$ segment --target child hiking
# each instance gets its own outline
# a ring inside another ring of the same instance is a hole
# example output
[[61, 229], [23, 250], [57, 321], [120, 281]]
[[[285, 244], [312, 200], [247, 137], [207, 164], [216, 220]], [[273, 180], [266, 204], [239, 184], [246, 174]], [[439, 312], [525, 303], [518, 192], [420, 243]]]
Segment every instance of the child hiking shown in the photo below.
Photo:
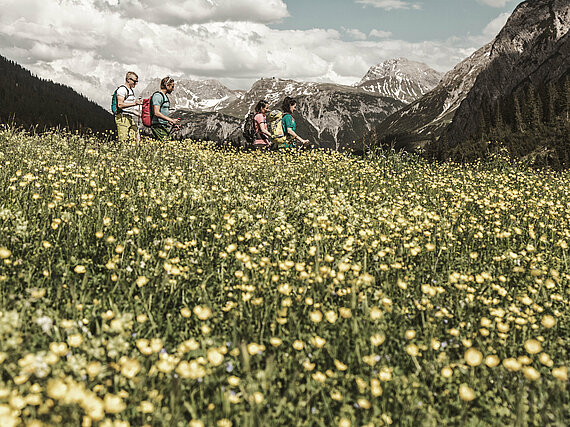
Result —
[[114, 93], [111, 107], [117, 127], [118, 141], [121, 145], [128, 141], [138, 143], [140, 142], [140, 136], [138, 127], [135, 122], [135, 118], [140, 115], [138, 106], [142, 104], [141, 100], [136, 98], [133, 90], [138, 82], [138, 75], [132, 71], [126, 72], [125, 84], [118, 87]]
[[[290, 97], [286, 97], [282, 104], [283, 115], [282, 122], [283, 131], [286, 138], [285, 142], [280, 144], [278, 148], [301, 148], [305, 146], [309, 143], [309, 140], [301, 138], [296, 132], [296, 123], [292, 115], [296, 109], [297, 103], [295, 99]], [[302, 144], [297, 146], [297, 140]]]
[[152, 96], [150, 101], [151, 113], [151, 130], [156, 140], [165, 141], [170, 139], [172, 128], [179, 126], [180, 119], [178, 118], [174, 119], [169, 117], [170, 101], [167, 95], [173, 92], [175, 86], [174, 81], [169, 75], [161, 80], [160, 87], [160, 91], [155, 92]]

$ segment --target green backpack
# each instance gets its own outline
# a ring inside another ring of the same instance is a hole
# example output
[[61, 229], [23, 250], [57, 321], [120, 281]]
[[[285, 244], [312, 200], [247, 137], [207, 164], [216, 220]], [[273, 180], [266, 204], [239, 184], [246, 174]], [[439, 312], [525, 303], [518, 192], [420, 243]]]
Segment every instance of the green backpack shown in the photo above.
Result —
[[118, 89], [121, 87], [125, 87], [127, 90], [127, 94], [129, 94], [129, 90], [127, 86], [123, 85], [120, 85], [114, 92], [112, 96], [111, 109], [112, 114], [114, 115], [121, 112], [121, 109], [118, 108], [117, 93]]

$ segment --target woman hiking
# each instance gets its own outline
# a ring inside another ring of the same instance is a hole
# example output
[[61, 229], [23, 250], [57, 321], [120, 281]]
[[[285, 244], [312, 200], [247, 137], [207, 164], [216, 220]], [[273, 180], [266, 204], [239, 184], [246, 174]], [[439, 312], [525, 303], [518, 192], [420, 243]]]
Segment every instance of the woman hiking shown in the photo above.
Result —
[[[282, 104], [282, 109], [283, 113], [282, 122], [283, 130], [286, 137], [285, 143], [281, 144], [278, 148], [301, 148], [306, 146], [310, 141], [301, 137], [296, 133], [296, 123], [292, 115], [297, 106], [297, 102], [294, 98], [286, 97]], [[302, 145], [296, 145], [298, 140]]]
[[257, 150], [262, 149], [268, 149], [271, 145], [271, 134], [267, 127], [267, 121], [266, 114], [268, 110], [268, 102], [264, 100], [261, 100], [256, 104], [255, 109], [254, 123], [256, 134], [256, 138], [253, 144], [253, 148]]

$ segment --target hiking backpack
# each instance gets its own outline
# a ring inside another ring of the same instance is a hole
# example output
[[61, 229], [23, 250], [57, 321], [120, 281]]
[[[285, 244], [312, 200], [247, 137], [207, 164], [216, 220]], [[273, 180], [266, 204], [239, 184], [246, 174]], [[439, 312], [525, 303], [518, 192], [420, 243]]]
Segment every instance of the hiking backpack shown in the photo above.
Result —
[[272, 136], [274, 143], [280, 144], [286, 142], [286, 135], [285, 135], [282, 122], [283, 114], [280, 110], [272, 110], [267, 116], [267, 121], [268, 129]]
[[256, 113], [251, 111], [246, 117], [243, 126], [243, 134], [245, 139], [248, 144], [252, 145], [257, 138], [258, 140], [258, 133], [256, 130], [255, 121], [255, 117]]
[[143, 126], [150, 127], [152, 122], [152, 118], [154, 114], [154, 109], [152, 103], [152, 98], [156, 93], [160, 93], [163, 97], [163, 103], [165, 102], [164, 97], [165, 95], [161, 92], [157, 91], [148, 98], [143, 99], [142, 107], [141, 111], [141, 115]]
[[121, 112], [121, 109], [119, 108], [118, 107], [117, 92], [120, 87], [125, 87], [127, 90], [127, 94], [129, 93], [129, 89], [124, 85], [120, 85], [114, 92], [112, 96], [111, 107], [111, 111], [113, 115], [114, 115]]
[[148, 98], [143, 99], [141, 114], [142, 122], [144, 126], [149, 127], [151, 126], [152, 116], [151, 100], [152, 96]]

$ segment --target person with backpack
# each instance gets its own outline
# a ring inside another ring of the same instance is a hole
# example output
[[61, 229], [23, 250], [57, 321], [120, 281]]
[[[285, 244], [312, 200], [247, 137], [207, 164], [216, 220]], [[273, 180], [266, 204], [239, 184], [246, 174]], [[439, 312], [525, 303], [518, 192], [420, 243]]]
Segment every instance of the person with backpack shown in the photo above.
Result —
[[255, 139], [253, 143], [253, 149], [268, 149], [271, 145], [271, 134], [268, 129], [267, 124], [267, 119], [266, 115], [269, 106], [268, 102], [264, 100], [261, 100], [256, 104], [255, 109], [254, 123], [255, 131]]
[[[285, 142], [280, 144], [278, 148], [301, 148], [305, 146], [309, 143], [309, 140], [301, 138], [296, 132], [296, 123], [292, 115], [297, 106], [297, 102], [294, 98], [286, 97], [282, 104], [282, 109], [283, 113], [282, 120], [282, 127], [286, 138]], [[297, 142], [298, 140], [302, 145], [298, 147]]]
[[111, 107], [117, 127], [118, 141], [120, 145], [128, 141], [138, 143], [140, 142], [140, 136], [138, 127], [134, 119], [139, 116], [139, 107], [142, 103], [142, 100], [136, 98], [133, 90], [138, 82], [138, 75], [132, 71], [126, 72], [125, 84], [118, 87], [114, 93]]
[[169, 117], [170, 101], [167, 95], [172, 93], [175, 86], [174, 79], [168, 76], [161, 80], [160, 87], [160, 91], [155, 92], [152, 96], [150, 101], [151, 113], [151, 130], [156, 140], [165, 141], [169, 139], [173, 127], [179, 127], [180, 118], [173, 119]]

